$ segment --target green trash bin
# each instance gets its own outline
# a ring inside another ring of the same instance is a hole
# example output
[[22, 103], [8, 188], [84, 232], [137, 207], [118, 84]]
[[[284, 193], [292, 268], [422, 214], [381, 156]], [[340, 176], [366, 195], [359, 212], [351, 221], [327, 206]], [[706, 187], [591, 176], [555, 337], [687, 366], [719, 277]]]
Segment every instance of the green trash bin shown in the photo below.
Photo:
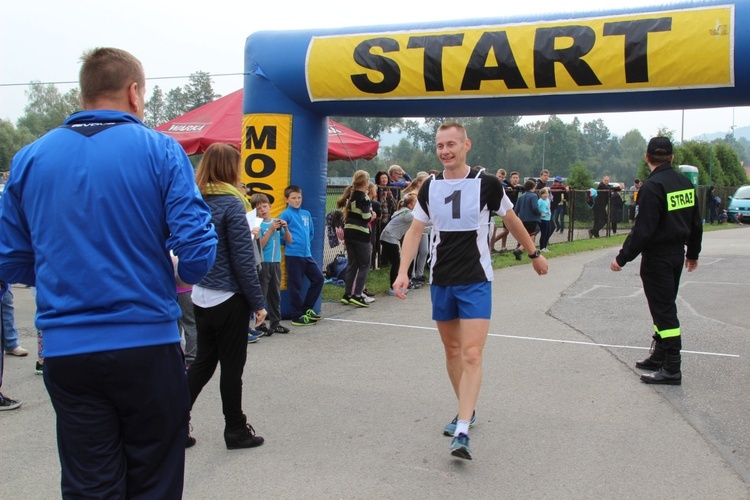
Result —
[[699, 172], [698, 167], [689, 165], [680, 165], [679, 168], [682, 173], [689, 179], [694, 186], [697, 186], [699, 182]]

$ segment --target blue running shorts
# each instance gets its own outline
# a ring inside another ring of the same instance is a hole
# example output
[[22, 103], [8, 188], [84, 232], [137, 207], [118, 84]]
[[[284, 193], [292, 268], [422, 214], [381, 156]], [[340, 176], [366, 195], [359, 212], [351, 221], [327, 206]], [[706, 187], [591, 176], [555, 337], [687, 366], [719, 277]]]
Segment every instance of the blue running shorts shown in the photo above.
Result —
[[430, 285], [433, 308], [432, 317], [433, 321], [451, 321], [457, 319], [490, 319], [492, 307], [492, 282], [487, 281], [465, 285], [445, 286]]

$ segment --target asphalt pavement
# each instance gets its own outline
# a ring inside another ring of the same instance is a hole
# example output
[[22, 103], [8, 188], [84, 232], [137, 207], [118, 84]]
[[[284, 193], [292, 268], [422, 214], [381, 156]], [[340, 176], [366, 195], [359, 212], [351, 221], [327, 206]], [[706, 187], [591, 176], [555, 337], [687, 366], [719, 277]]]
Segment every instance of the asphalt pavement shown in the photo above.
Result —
[[[267, 441], [260, 449], [225, 450], [217, 374], [201, 393], [191, 416], [197, 445], [187, 451], [184, 498], [687, 498], [750, 499], [750, 402], [746, 392], [750, 382], [750, 326], [746, 305], [750, 292], [750, 228], [739, 227], [706, 233], [698, 270], [683, 274], [678, 306], [683, 332], [683, 386], [654, 386], [641, 383], [633, 363], [647, 354], [653, 329], [638, 274], [638, 260], [615, 274], [608, 269], [616, 248], [550, 259], [550, 274], [539, 278], [528, 264], [496, 271], [493, 289], [494, 313], [484, 355], [484, 379], [477, 410], [477, 426], [470, 432], [475, 461], [452, 458], [441, 429], [455, 414], [458, 407], [445, 371], [442, 348], [430, 314], [429, 289], [412, 291], [405, 301], [382, 295], [366, 310], [331, 302], [323, 305], [324, 320], [314, 327], [295, 327], [290, 335], [277, 334], [249, 346], [244, 379], [244, 408], [253, 426]], [[60, 471], [55, 438], [55, 417], [41, 377], [34, 375], [35, 350], [34, 305], [28, 289], [15, 287], [17, 319], [22, 345], [33, 352], [26, 358], [5, 357], [4, 394], [24, 402], [20, 409], [0, 413], [0, 499], [50, 498], [59, 496]]]

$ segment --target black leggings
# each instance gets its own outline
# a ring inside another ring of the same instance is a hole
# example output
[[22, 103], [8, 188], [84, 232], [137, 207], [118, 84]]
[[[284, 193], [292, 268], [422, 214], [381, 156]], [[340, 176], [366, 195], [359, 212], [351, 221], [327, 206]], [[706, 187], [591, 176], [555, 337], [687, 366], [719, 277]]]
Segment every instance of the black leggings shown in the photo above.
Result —
[[191, 398], [191, 408], [203, 388], [213, 376], [218, 363], [221, 363], [220, 384], [220, 392], [225, 420], [226, 430], [235, 431], [245, 426], [246, 418], [242, 410], [242, 377], [247, 355], [247, 336], [251, 310], [243, 295], [237, 293], [224, 302], [209, 308], [194, 306], [197, 331], [197, 357], [188, 370], [187, 380]]
[[[396, 278], [397, 278], [400, 265], [400, 249], [399, 245], [387, 242], [381, 240], [382, 251], [383, 255], [391, 265], [390, 272], [390, 283], [391, 287]], [[411, 267], [410, 265], [408, 275], [411, 279]]]

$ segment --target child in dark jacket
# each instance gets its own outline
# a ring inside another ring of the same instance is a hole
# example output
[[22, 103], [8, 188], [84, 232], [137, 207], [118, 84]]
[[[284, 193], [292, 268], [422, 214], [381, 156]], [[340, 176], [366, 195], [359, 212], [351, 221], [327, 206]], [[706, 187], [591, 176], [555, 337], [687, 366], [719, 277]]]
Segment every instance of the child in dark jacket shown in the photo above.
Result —
[[[533, 239], [538, 231], [539, 222], [541, 218], [541, 212], [538, 206], [538, 196], [536, 192], [536, 182], [533, 180], [527, 180], [524, 184], [524, 191], [518, 199], [515, 205], [514, 210], [523, 223], [528, 233]], [[517, 248], [513, 251], [516, 260], [521, 260], [521, 256], [524, 248], [518, 244]]]

